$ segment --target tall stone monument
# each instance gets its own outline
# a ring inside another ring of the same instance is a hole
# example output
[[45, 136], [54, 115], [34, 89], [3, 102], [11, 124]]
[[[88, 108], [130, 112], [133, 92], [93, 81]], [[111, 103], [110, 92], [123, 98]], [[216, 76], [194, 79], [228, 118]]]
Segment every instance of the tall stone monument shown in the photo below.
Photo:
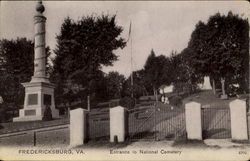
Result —
[[34, 16], [35, 38], [35, 44], [34, 48], [35, 52], [34, 59], [34, 73], [32, 77], [31, 82], [23, 83], [22, 84], [25, 88], [25, 93], [24, 108], [19, 110], [19, 117], [13, 118], [13, 122], [20, 121], [25, 121], [42, 120], [46, 106], [49, 106], [51, 110], [53, 118], [59, 118], [59, 113], [57, 109], [55, 109], [54, 94], [54, 84], [50, 83], [48, 78], [46, 76], [46, 62], [45, 45], [46, 47], [45, 40], [45, 27], [46, 17], [42, 14], [45, 10], [44, 5], [43, 7], [42, 1], [38, 1], [36, 8], [36, 15]]
[[205, 76], [204, 78], [204, 82], [202, 86], [202, 89], [205, 90], [211, 90], [212, 88], [210, 82], [210, 77], [209, 76]]

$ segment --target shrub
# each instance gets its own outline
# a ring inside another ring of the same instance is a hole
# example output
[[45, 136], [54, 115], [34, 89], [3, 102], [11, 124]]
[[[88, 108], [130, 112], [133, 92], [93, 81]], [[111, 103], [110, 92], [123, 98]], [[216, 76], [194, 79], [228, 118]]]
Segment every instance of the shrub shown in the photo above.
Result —
[[232, 85], [231, 83], [227, 89], [226, 90], [226, 94], [227, 92], [229, 96], [232, 97], [233, 97], [241, 93], [243, 93], [243, 92], [240, 88], [240, 87]]
[[169, 98], [170, 105], [177, 107], [181, 107], [182, 105], [182, 97], [177, 95], [173, 96]]

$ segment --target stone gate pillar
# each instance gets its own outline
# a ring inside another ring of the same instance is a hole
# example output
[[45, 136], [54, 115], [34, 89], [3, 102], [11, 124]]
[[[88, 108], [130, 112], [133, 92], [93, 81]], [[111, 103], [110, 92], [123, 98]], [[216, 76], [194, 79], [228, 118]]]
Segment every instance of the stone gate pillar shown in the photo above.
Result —
[[185, 105], [185, 114], [186, 122], [187, 138], [191, 140], [202, 140], [202, 130], [201, 113], [201, 104], [196, 102], [190, 102]]
[[232, 140], [248, 140], [247, 120], [247, 116], [246, 101], [241, 100], [237, 99], [229, 103], [230, 107], [231, 125], [231, 130]]
[[86, 117], [87, 112], [86, 110], [81, 108], [76, 108], [78, 109], [71, 110], [70, 113], [70, 146], [74, 146], [83, 145], [85, 140], [87, 139], [87, 121]]
[[117, 106], [113, 108], [110, 108], [110, 142], [114, 142], [115, 140], [115, 136], [116, 136], [118, 140], [116, 141], [120, 142], [124, 142], [125, 140], [125, 136], [127, 132], [125, 131], [127, 130], [126, 125], [126, 119], [127, 121], [126, 114], [126, 110], [125, 108], [120, 106]]

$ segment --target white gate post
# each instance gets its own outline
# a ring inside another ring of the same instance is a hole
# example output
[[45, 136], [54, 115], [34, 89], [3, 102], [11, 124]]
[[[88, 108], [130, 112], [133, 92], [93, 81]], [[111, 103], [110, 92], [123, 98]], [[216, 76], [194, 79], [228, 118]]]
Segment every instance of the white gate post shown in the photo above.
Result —
[[201, 104], [196, 102], [190, 102], [185, 105], [185, 112], [186, 124], [187, 138], [191, 140], [202, 140], [202, 132], [201, 115]]
[[247, 123], [247, 116], [246, 105], [246, 101], [241, 100], [237, 99], [229, 103], [230, 107], [231, 125], [231, 130], [232, 140], [248, 140]]
[[81, 108], [76, 108], [78, 109], [70, 110], [70, 146], [74, 146], [83, 145], [86, 138], [87, 131], [86, 122], [87, 121], [86, 116], [87, 112], [86, 110]]
[[110, 108], [110, 142], [115, 142], [115, 136], [117, 137], [117, 141], [119, 142], [123, 142], [125, 141], [126, 127], [126, 112], [125, 108], [120, 106], [117, 106], [113, 108]]

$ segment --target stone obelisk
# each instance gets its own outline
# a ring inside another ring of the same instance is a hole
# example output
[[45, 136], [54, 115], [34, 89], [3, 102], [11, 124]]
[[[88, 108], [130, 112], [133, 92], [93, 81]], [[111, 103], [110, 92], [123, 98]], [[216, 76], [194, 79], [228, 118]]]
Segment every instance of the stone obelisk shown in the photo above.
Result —
[[19, 111], [19, 117], [14, 118], [13, 121], [27, 121], [42, 120], [44, 113], [46, 107], [51, 109], [52, 117], [57, 118], [59, 117], [59, 113], [57, 109], [55, 109], [54, 94], [54, 84], [50, 83], [48, 78], [46, 76], [46, 56], [45, 29], [46, 17], [42, 14], [45, 10], [44, 5], [43, 7], [42, 1], [38, 1], [36, 7], [36, 13], [34, 17], [35, 36], [35, 44], [34, 48], [35, 52], [34, 59], [34, 73], [31, 82], [21, 84], [25, 87], [25, 93], [24, 108]]
[[212, 89], [210, 81], [210, 77], [209, 76], [205, 76], [204, 79], [204, 81], [202, 89], [205, 90], [211, 90]]
[[38, 3], [36, 7], [36, 15], [34, 16], [35, 36], [35, 46], [34, 65], [34, 74], [32, 78], [31, 82], [48, 82], [48, 80], [46, 77], [46, 63], [45, 44], [45, 29], [46, 17], [42, 15], [45, 10], [44, 6], [43, 6], [41, 1], [38, 1]]

